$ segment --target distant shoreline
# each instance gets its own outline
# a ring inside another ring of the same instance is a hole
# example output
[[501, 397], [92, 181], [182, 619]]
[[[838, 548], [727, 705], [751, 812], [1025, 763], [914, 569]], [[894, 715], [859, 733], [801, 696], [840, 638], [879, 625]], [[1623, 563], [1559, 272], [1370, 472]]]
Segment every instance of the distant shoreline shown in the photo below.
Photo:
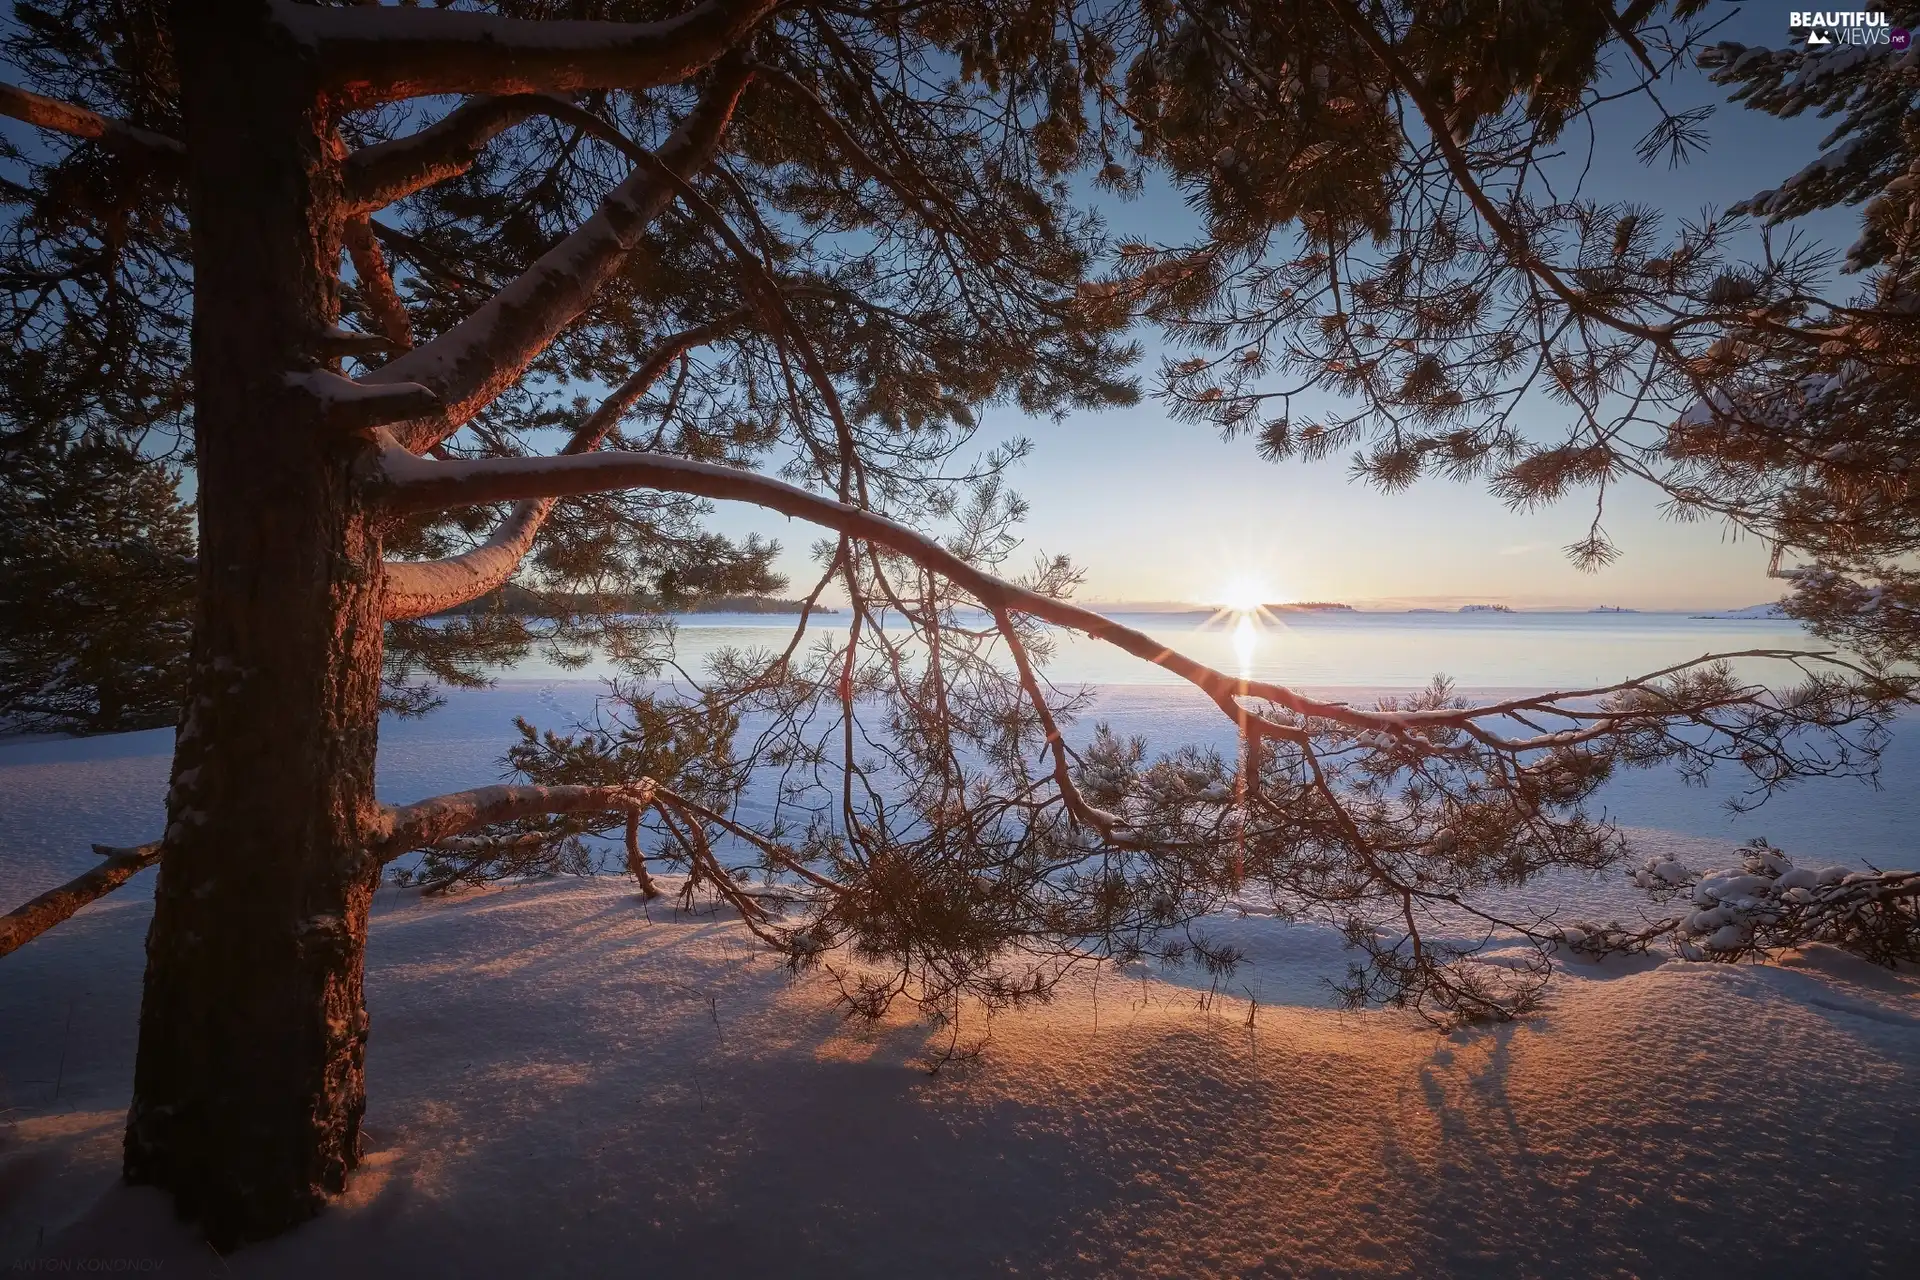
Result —
[[[838, 614], [838, 609], [804, 601], [769, 597], [732, 595], [711, 598], [674, 609], [635, 608], [624, 611], [627, 616], [678, 616], [712, 614], [797, 615], [803, 612], [825, 615]], [[547, 601], [535, 593], [509, 587], [506, 592], [483, 598], [431, 616], [446, 618], [501, 612], [518, 617], [551, 618]]]
[[[1533, 608], [1495, 604], [1472, 604], [1453, 607], [1367, 608], [1336, 602], [1261, 604], [1260, 610], [1269, 615], [1292, 618], [1485, 617], [1547, 616], [1597, 618], [1605, 616], [1635, 618], [1681, 617], [1707, 621], [1791, 621], [1777, 605], [1769, 604], [1726, 610], [1702, 610], [1698, 608], [1640, 609], [1617, 606], [1574, 606]], [[805, 610], [818, 617], [844, 615], [844, 608], [769, 597], [723, 597], [672, 609], [634, 609], [630, 616], [694, 617], [720, 615], [753, 616], [797, 616]], [[1104, 617], [1209, 619], [1233, 612], [1222, 607], [1194, 606], [1181, 608], [1098, 603], [1081, 606]], [[485, 613], [497, 609], [518, 617], [547, 617], [543, 603], [529, 593], [523, 598], [472, 603], [434, 616], [443, 619]]]
[[[1402, 608], [1381, 608], [1347, 605], [1261, 605], [1267, 613], [1294, 615], [1319, 615], [1340, 617], [1455, 616], [1682, 617], [1705, 620], [1790, 620], [1777, 604], [1767, 604], [1720, 610], [1689, 606], [1665, 608], [1639, 608], [1620, 606], [1529, 606], [1474, 604], [1453, 607], [1417, 606]], [[1161, 604], [1087, 603], [1081, 606], [1104, 616], [1210, 617], [1231, 610], [1207, 606], [1175, 607]]]

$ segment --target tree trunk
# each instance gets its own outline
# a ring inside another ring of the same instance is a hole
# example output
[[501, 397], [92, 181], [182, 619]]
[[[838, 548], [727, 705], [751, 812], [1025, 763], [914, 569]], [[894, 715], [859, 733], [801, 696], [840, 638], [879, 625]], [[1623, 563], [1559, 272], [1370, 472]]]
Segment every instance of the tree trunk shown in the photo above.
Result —
[[166, 1188], [221, 1246], [268, 1236], [314, 1214], [356, 1165], [364, 1103], [363, 955], [368, 909], [379, 871], [365, 853], [373, 792], [381, 634], [378, 537], [355, 491], [355, 463], [367, 442], [327, 428], [320, 403], [287, 379], [318, 367], [318, 335], [337, 317], [342, 194], [337, 146], [312, 60], [273, 23], [264, 0], [175, 0], [173, 20], [184, 117], [196, 290], [193, 338], [200, 549], [198, 611], [187, 707], [178, 734], [155, 913], [150, 930], [134, 1092], [125, 1141], [126, 1177]]

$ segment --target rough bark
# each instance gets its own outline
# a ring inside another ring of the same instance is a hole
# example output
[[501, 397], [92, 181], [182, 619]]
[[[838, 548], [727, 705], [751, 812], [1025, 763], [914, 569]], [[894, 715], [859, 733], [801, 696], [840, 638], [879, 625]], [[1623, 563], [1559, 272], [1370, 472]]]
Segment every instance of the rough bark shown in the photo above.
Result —
[[378, 536], [352, 480], [364, 438], [333, 425], [312, 377], [337, 314], [343, 189], [319, 67], [264, 7], [181, 0], [174, 7], [196, 272], [193, 348], [200, 532], [199, 597], [189, 703], [178, 735], [147, 967], [124, 1166], [128, 1179], [165, 1187], [218, 1245], [268, 1236], [315, 1213], [358, 1161], [366, 1033], [361, 970], [368, 909], [379, 869], [366, 850], [380, 820], [373, 792], [381, 634]]

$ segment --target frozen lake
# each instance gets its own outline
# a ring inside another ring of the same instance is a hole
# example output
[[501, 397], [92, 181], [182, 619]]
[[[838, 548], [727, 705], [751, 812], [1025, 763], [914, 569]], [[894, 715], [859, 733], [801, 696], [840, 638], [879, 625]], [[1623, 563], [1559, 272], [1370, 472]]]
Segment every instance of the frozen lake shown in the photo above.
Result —
[[[1791, 620], [1703, 620], [1668, 614], [1514, 614], [1293, 615], [1259, 634], [1250, 666], [1254, 675], [1357, 701], [1422, 685], [1437, 671], [1452, 676], [1466, 695], [1601, 684], [1710, 652], [1755, 648], [1816, 649], [1819, 644]], [[0, 898], [17, 902], [92, 865], [91, 842], [131, 844], [159, 832], [172, 735], [171, 729], [76, 740], [0, 741]], [[1920, 810], [1920, 733], [1897, 729], [1879, 791], [1857, 782], [1817, 780], [1798, 785], [1749, 815], [1731, 815], [1721, 802], [1740, 786], [1732, 774], [1697, 789], [1660, 770], [1627, 774], [1608, 785], [1599, 803], [1622, 826], [1732, 842], [1762, 834], [1800, 858], [1911, 865]], [[532, 661], [503, 673], [493, 689], [450, 693], [445, 707], [423, 719], [383, 725], [379, 770], [380, 796], [395, 803], [499, 780], [514, 716], [561, 729], [589, 716], [603, 687], [595, 669], [567, 672]], [[1059, 686], [1094, 685], [1094, 708], [1069, 733], [1084, 738], [1098, 719], [1146, 737], [1157, 752], [1191, 743], [1230, 746], [1232, 728], [1205, 698], [1160, 670], [1085, 638], [1068, 637], [1047, 674]], [[796, 619], [774, 615], [691, 615], [679, 620], [678, 652], [691, 671], [722, 649], [781, 648]], [[1176, 649], [1229, 671], [1237, 669], [1231, 632], [1193, 615], [1114, 615]], [[831, 637], [845, 632], [845, 614], [816, 618], [810, 632]]]

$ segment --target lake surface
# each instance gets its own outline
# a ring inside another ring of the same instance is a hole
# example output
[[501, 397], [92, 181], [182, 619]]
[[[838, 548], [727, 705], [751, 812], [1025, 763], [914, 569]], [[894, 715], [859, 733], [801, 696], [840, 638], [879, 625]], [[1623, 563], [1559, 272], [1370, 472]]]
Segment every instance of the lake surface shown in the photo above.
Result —
[[[1828, 650], [1791, 619], [1702, 619], [1676, 614], [1551, 613], [1397, 614], [1356, 613], [1279, 615], [1256, 629], [1246, 675], [1308, 689], [1405, 689], [1422, 687], [1439, 672], [1464, 689], [1540, 689], [1604, 685], [1709, 653], [1761, 648]], [[697, 614], [676, 618], [678, 654], [691, 671], [721, 649], [779, 649], [799, 620], [793, 615]], [[1061, 630], [1049, 676], [1056, 682], [1102, 685], [1173, 685], [1179, 678], [1096, 640]], [[1107, 616], [1150, 635], [1172, 649], [1232, 674], [1243, 674], [1232, 623], [1208, 621], [1204, 615], [1114, 613]], [[536, 658], [499, 674], [509, 678], [577, 678], [610, 673], [604, 664], [569, 671]], [[812, 617], [807, 635], [844, 641], [848, 616], [844, 613]], [[1745, 663], [1742, 668], [1763, 679], [1768, 664]]]
[[[1757, 649], [1824, 651], [1830, 648], [1789, 618], [1704, 618], [1666, 613], [1354, 613], [1280, 615], [1258, 629], [1243, 669], [1232, 623], [1199, 615], [1115, 613], [1109, 616], [1215, 668], [1359, 702], [1423, 687], [1437, 673], [1450, 677], [1464, 696], [1485, 698], [1518, 692], [1603, 686], [1708, 654]], [[1744, 789], [1744, 775], [1726, 772], [1698, 788], [1665, 769], [1624, 773], [1599, 796], [1599, 807], [1624, 825], [1738, 842], [1759, 834], [1808, 856], [1908, 866], [1920, 860], [1920, 717], [1897, 729], [1878, 789], [1857, 781], [1811, 780], [1773, 797], [1755, 813], [1731, 814], [1725, 803]], [[1083, 635], [1056, 631], [1056, 653], [1045, 674], [1057, 687], [1092, 686], [1093, 709], [1067, 732], [1080, 741], [1103, 719], [1125, 733], [1144, 734], [1157, 752], [1193, 743], [1231, 749], [1234, 730], [1211, 702], [1171, 673]], [[421, 723], [392, 725], [385, 741], [426, 765], [406, 772], [427, 795], [434, 741], [456, 736], [476, 749], [485, 740], [495, 761], [505, 741], [505, 716], [491, 735], [457, 733], [452, 726], [471, 715], [485, 722], [514, 705], [542, 726], [571, 724], [590, 713], [602, 667], [569, 672], [534, 660], [502, 672], [496, 690], [458, 697], [455, 705]], [[795, 616], [711, 614], [677, 618], [676, 653], [691, 673], [723, 649], [779, 651], [798, 622]], [[1743, 659], [1735, 665], [1751, 679], [1790, 684], [1796, 675], [1783, 663]], [[811, 618], [808, 636], [844, 642], [846, 613]]]

